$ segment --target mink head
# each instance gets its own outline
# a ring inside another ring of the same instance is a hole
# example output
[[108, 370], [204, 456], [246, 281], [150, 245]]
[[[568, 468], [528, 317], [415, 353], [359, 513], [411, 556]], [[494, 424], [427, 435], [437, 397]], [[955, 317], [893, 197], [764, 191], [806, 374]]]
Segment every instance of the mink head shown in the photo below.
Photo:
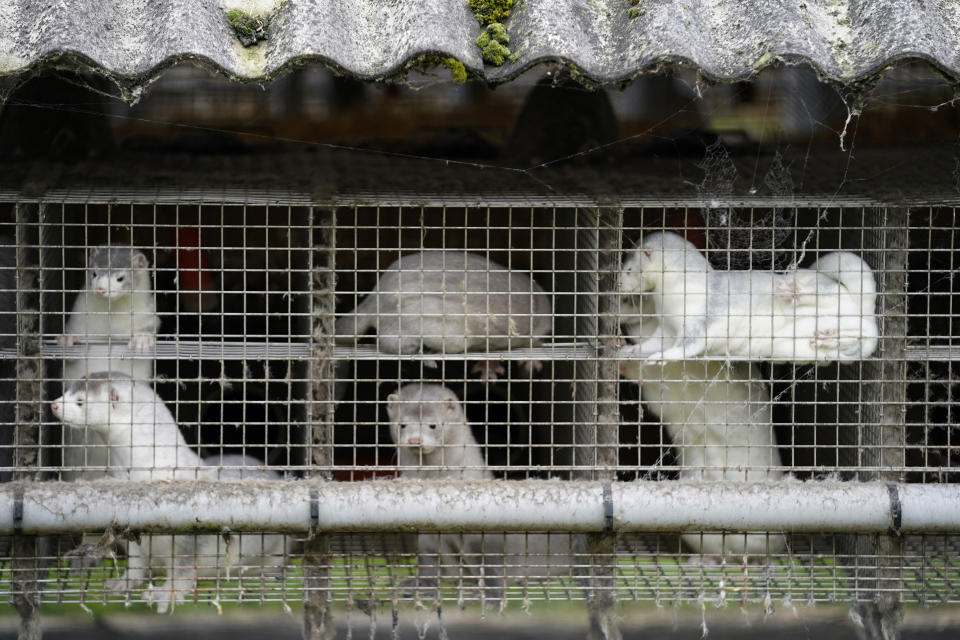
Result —
[[644, 236], [643, 240], [635, 253], [637, 264], [636, 269], [643, 273], [643, 282], [646, 286], [645, 291], [653, 290], [664, 278], [682, 277], [688, 273], [701, 273], [712, 270], [707, 260], [693, 244], [678, 234], [671, 232], [655, 232]]
[[441, 385], [406, 385], [388, 396], [387, 410], [389, 415], [391, 436], [397, 446], [417, 450], [426, 455], [431, 453], [443, 445], [460, 442], [463, 429], [467, 429], [459, 402], [453, 392]]
[[622, 267], [620, 287], [620, 292], [625, 295], [632, 295], [647, 292], [653, 288], [653, 281], [644, 274], [648, 272], [649, 258], [648, 253], [641, 247], [632, 252], [624, 262]]
[[114, 299], [128, 294], [135, 290], [141, 281], [139, 274], [150, 266], [146, 255], [137, 249], [108, 247], [98, 247], [91, 251], [88, 259], [87, 278], [88, 290], [99, 296], [109, 299]]
[[51, 403], [51, 412], [66, 425], [77, 427], [89, 427], [99, 430], [105, 430], [110, 423], [127, 421], [132, 412], [133, 394], [133, 382], [129, 377], [117, 372], [98, 372], [72, 383], [62, 395]]

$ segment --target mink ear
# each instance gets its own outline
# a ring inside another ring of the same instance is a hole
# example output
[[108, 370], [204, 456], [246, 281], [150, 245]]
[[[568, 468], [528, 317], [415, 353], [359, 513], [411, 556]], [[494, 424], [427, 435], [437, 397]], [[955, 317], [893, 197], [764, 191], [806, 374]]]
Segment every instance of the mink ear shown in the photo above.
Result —
[[451, 398], [445, 398], [445, 403], [447, 412], [451, 414], [457, 413], [458, 409], [458, 402]]
[[387, 407], [388, 413], [392, 413], [395, 409], [397, 404], [399, 403], [400, 397], [397, 393], [392, 393], [387, 396], [387, 400], [388, 404]]
[[90, 265], [101, 250], [101, 247], [90, 247], [87, 252], [87, 264]]
[[132, 257], [132, 267], [141, 269], [147, 267], [149, 263], [147, 257], [141, 252], [135, 252]]
[[118, 392], [115, 387], [111, 386], [109, 389], [109, 393], [111, 405], [112, 408], [117, 409], [119, 406], [120, 400], [120, 396]]

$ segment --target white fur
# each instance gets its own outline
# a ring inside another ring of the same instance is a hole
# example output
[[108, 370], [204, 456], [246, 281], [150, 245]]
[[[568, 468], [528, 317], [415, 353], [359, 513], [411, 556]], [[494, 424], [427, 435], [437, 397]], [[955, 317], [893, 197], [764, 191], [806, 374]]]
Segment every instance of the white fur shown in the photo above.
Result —
[[[451, 478], [480, 480], [494, 477], [487, 467], [480, 447], [473, 435], [457, 397], [449, 388], [435, 384], [408, 384], [389, 395], [387, 409], [390, 420], [390, 434], [396, 446], [401, 477], [428, 480]], [[558, 534], [492, 534], [422, 534], [418, 535], [419, 575], [422, 586], [432, 585], [437, 575], [455, 577], [464, 575], [483, 580], [488, 598], [497, 599], [501, 594], [505, 576], [510, 583], [541, 579], [570, 571], [571, 536]]]
[[[382, 273], [374, 290], [350, 313], [338, 318], [335, 331], [341, 341], [351, 343], [371, 328], [376, 329], [379, 348], [388, 353], [415, 353], [425, 349], [440, 353], [462, 353], [472, 351], [491, 351], [534, 346], [551, 331], [551, 312], [549, 300], [541, 287], [527, 275], [507, 268], [482, 256], [460, 250], [434, 250], [406, 255], [392, 264]], [[530, 363], [531, 368], [539, 368], [539, 363]], [[496, 369], [488, 369], [491, 378]]]
[[[153, 377], [153, 358], [145, 356], [153, 347], [159, 323], [149, 263], [145, 255], [137, 250], [100, 247], [91, 252], [85, 274], [85, 288], [78, 293], [60, 342], [69, 345], [87, 345], [88, 355], [63, 361], [64, 387], [93, 373], [113, 371], [145, 382]], [[106, 465], [107, 447], [99, 435], [88, 430], [70, 429], [63, 433], [63, 480], [90, 479], [103, 476], [103, 472], [70, 470], [79, 467], [102, 467]], [[130, 349], [130, 357], [120, 357], [117, 352]], [[89, 355], [90, 351], [105, 352], [105, 355]]]
[[641, 245], [624, 264], [620, 290], [627, 295], [647, 294], [652, 299], [659, 325], [642, 343], [625, 347], [624, 355], [642, 354], [651, 362], [689, 359], [704, 355], [732, 356], [777, 361], [808, 362], [852, 361], [869, 357], [877, 347], [878, 329], [874, 312], [876, 295], [874, 276], [868, 265], [856, 255], [845, 251], [827, 254], [809, 268], [783, 273], [760, 271], [716, 271], [693, 245], [675, 233], [655, 233], [646, 235]]
[[[278, 474], [268, 471], [215, 468], [202, 459], [188, 446], [168, 409], [149, 386], [114, 374], [98, 374], [75, 383], [59, 398], [52, 402], [51, 409], [69, 428], [95, 430], [104, 440], [107, 447], [107, 473], [113, 477], [141, 480], [176, 478], [206, 479], [279, 478]], [[141, 544], [129, 543], [127, 569], [119, 579], [107, 581], [106, 588], [112, 591], [126, 591], [146, 582], [149, 570], [163, 570], [168, 578], [165, 584], [150, 587], [144, 594], [145, 600], [157, 603], [157, 611], [162, 613], [179, 603], [183, 603], [201, 577], [214, 577], [223, 574], [226, 566], [236, 566], [242, 571], [251, 567], [266, 568], [278, 566], [284, 557], [284, 537], [279, 535], [256, 535], [232, 536], [229, 545], [217, 535], [150, 535]], [[213, 464], [248, 466], [259, 464], [256, 460], [242, 456], [225, 456], [222, 462], [220, 458], [210, 459]]]
[[[676, 361], [654, 364], [632, 360], [621, 362], [621, 373], [628, 379], [637, 381], [646, 407], [660, 418], [676, 449], [681, 480], [750, 482], [774, 480], [783, 476], [773, 428], [771, 393], [768, 385], [761, 380], [759, 369], [750, 362]], [[695, 552], [712, 555], [728, 553], [755, 555], [780, 552], [784, 546], [782, 535], [736, 534], [719, 535], [683, 534], [683, 539]], [[636, 340], [643, 340], [655, 332], [657, 325], [651, 303], [644, 295], [640, 307], [624, 318], [624, 327]]]

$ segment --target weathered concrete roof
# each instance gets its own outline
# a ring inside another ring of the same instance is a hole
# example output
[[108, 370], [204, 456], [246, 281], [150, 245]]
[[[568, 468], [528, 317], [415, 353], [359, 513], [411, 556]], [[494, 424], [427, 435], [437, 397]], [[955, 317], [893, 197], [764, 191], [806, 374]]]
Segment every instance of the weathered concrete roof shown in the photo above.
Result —
[[[475, 41], [482, 29], [463, 0], [104, 0], [3, 0], [0, 4], [0, 76], [16, 75], [46, 66], [97, 71], [116, 81], [131, 98], [171, 65], [190, 59], [219, 70], [234, 80], [266, 81], [295, 64], [318, 63], [363, 79], [380, 79], [403, 72], [408, 61], [421, 55], [438, 53], [461, 60], [468, 71], [492, 83], [507, 81], [536, 63], [563, 60], [586, 78], [601, 84], [615, 84], [664, 63], [696, 66], [708, 79], [725, 81], [749, 79], [768, 64], [810, 63], [824, 78], [854, 86], [895, 61], [920, 58], [934, 64], [950, 82], [960, 80], [960, 0], [637, 0], [522, 0], [506, 24], [515, 59], [500, 67], [485, 65]], [[227, 18], [227, 10], [237, 8], [269, 18], [268, 39], [248, 48], [241, 44]]]

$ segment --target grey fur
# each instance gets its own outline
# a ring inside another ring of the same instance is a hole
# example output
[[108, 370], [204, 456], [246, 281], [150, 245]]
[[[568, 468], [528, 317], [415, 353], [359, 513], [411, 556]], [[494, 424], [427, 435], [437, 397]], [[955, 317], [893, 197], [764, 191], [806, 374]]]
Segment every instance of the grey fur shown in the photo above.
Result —
[[406, 255], [392, 264], [382, 273], [374, 290], [350, 313], [336, 320], [336, 333], [342, 341], [351, 342], [371, 328], [377, 329], [379, 347], [390, 353], [415, 353], [425, 348], [438, 352], [457, 353], [480, 350], [496, 350], [534, 346], [551, 331], [551, 312], [549, 299], [541, 287], [526, 274], [511, 270], [480, 255], [458, 250], [434, 250]]
[[149, 266], [149, 262], [145, 254], [140, 250], [122, 247], [95, 247], [89, 254], [87, 265], [88, 271], [94, 269], [107, 269], [115, 271], [127, 271], [133, 269], [143, 269]]
[[74, 380], [68, 385], [66, 390], [72, 392], [84, 390], [90, 393], [100, 393], [104, 387], [115, 381], [131, 381], [132, 377], [124, 373], [111, 371], [101, 371], [92, 373], [79, 380]]
[[[542, 580], [554, 575], [566, 573], [571, 565], [571, 537], [564, 534], [465, 534], [422, 534], [418, 536], [418, 577], [408, 581], [406, 586], [435, 587], [440, 576], [460, 577], [464, 572], [484, 587], [487, 599], [499, 600], [506, 582], [525, 582]], [[407, 384], [388, 397], [391, 436], [397, 445], [401, 475], [405, 478], [426, 480], [452, 477], [473, 480], [493, 479], [493, 475], [487, 467], [480, 447], [473, 435], [456, 394], [446, 387], [436, 384]], [[411, 432], [420, 438], [418, 444], [410, 443]]]
[[[466, 479], [483, 479], [492, 478], [492, 474], [488, 471], [479, 446], [473, 436], [457, 396], [447, 387], [436, 384], [410, 384], [402, 387], [388, 397], [387, 411], [390, 418], [390, 434], [397, 447], [399, 464], [402, 476], [426, 479], [456, 476]], [[434, 467], [427, 470], [421, 467]]]

